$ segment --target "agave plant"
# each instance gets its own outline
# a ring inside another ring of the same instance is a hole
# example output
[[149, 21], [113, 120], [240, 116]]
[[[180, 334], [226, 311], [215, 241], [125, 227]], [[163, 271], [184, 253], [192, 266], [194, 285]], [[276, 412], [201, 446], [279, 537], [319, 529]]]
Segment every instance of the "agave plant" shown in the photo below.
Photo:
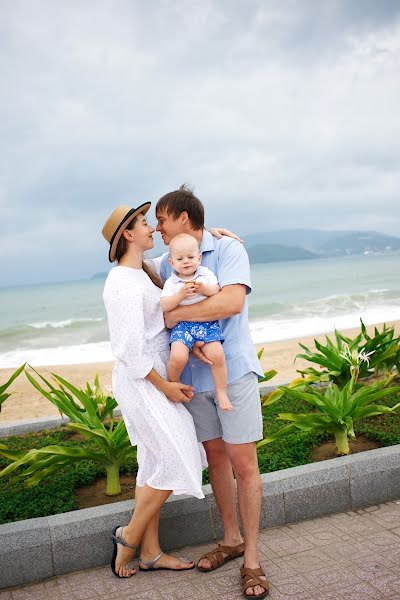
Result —
[[359, 419], [396, 411], [400, 406], [400, 402], [391, 407], [376, 403], [382, 398], [399, 391], [398, 387], [386, 388], [386, 381], [381, 381], [371, 385], [355, 386], [355, 374], [342, 389], [332, 381], [324, 391], [304, 384], [301, 389], [292, 389], [285, 387], [279, 388], [283, 396], [296, 399], [312, 405], [314, 412], [301, 414], [289, 413], [282, 413], [278, 415], [279, 420], [291, 422], [290, 424], [264, 439], [256, 447], [260, 447], [298, 431], [323, 433], [328, 432], [335, 437], [337, 451], [338, 455], [345, 455], [349, 453], [348, 438], [355, 439], [354, 424]]
[[305, 345], [299, 344], [305, 353], [297, 354], [296, 358], [302, 358], [319, 366], [319, 370], [312, 367], [297, 371], [302, 374], [313, 378], [313, 381], [333, 381], [340, 387], [344, 387], [351, 378], [356, 362], [358, 371], [357, 377], [363, 378], [376, 375], [381, 371], [389, 373], [395, 365], [400, 372], [400, 352], [399, 337], [394, 337], [394, 327], [388, 327], [384, 324], [381, 333], [376, 327], [374, 337], [368, 336], [365, 326], [361, 319], [361, 332], [352, 340], [335, 329], [335, 343], [326, 335], [326, 345], [314, 340], [317, 351], [313, 352]]
[[12, 393], [5, 393], [6, 389], [8, 389], [11, 384], [20, 374], [24, 369], [25, 365], [25, 363], [14, 372], [6, 383], [0, 386], [0, 413], [1, 411], [1, 407], [3, 403], [11, 394]]
[[[90, 460], [104, 467], [107, 474], [106, 495], [117, 495], [121, 493], [119, 473], [122, 465], [129, 459], [136, 458], [136, 448], [131, 445], [123, 419], [117, 422], [112, 418], [116, 402], [114, 398], [103, 394], [97, 376], [93, 388], [88, 384], [85, 391], [77, 388], [60, 376], [52, 374], [59, 387], [54, 386], [36, 371], [32, 369], [44, 384], [46, 389], [29, 372], [25, 371], [27, 378], [40, 393], [57, 407], [59, 411], [70, 419], [69, 427], [78, 431], [97, 445], [95, 451], [83, 447], [49, 446], [39, 449], [32, 449], [27, 452], [10, 451], [5, 445], [0, 445], [0, 454], [14, 461], [0, 472], [0, 477], [4, 477], [16, 472], [21, 466], [26, 469], [13, 476], [11, 482], [24, 481], [29, 486], [37, 485], [41, 480], [71, 463], [82, 460]], [[110, 417], [109, 423], [105, 423], [105, 416]]]
[[395, 367], [398, 375], [400, 372], [400, 336], [395, 337], [395, 333], [394, 326], [387, 327], [385, 323], [381, 333], [375, 326], [374, 331], [374, 336], [369, 336], [364, 324], [361, 319], [361, 327], [362, 333], [366, 342], [364, 346], [365, 353], [373, 353], [373, 357], [370, 362], [370, 367], [374, 369], [374, 375], [376, 376], [381, 372], [389, 375]]

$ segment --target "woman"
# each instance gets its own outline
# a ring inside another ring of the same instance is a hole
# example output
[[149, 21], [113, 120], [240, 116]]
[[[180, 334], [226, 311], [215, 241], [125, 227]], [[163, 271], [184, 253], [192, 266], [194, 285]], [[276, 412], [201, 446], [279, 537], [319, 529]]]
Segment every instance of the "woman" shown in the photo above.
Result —
[[117, 261], [117, 266], [110, 271], [106, 281], [103, 295], [108, 317], [112, 351], [117, 360], [113, 373], [113, 390], [124, 419], [131, 442], [137, 445], [139, 466], [136, 483], [135, 508], [132, 518], [126, 527], [116, 527], [113, 532], [114, 548], [111, 565], [113, 573], [119, 577], [131, 577], [136, 571], [128, 566], [134, 555], [136, 547], [140, 544], [139, 569], [143, 571], [159, 569], [183, 570], [195, 568], [193, 562], [188, 563], [163, 553], [160, 548], [158, 538], [159, 511], [171, 493], [192, 495], [203, 499], [202, 482], [202, 470], [206, 465], [204, 449], [197, 441], [192, 417], [182, 404], [189, 401], [193, 394], [193, 387], [177, 382], [169, 382], [166, 377], [166, 366], [169, 354], [169, 336], [164, 326], [163, 313], [160, 306], [161, 280], [143, 261], [143, 253], [153, 247], [152, 235], [155, 230], [147, 223], [145, 216], [151, 204], [146, 202], [134, 210], [122, 205], [115, 209], [103, 227], [103, 235], [110, 244], [109, 262]]

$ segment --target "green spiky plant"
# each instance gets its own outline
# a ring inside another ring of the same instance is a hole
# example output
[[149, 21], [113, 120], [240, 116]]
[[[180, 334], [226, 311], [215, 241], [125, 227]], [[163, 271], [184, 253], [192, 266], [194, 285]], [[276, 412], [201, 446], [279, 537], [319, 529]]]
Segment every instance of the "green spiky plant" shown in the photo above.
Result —
[[[322, 344], [314, 340], [317, 351], [313, 351], [303, 344], [299, 344], [305, 353], [299, 353], [295, 358], [302, 358], [319, 366], [319, 370], [313, 367], [309, 367], [298, 371], [302, 376], [308, 376], [307, 382], [318, 381], [332, 381], [340, 387], [345, 387], [351, 376], [349, 357], [362, 355], [369, 358], [368, 362], [364, 361], [359, 367], [360, 371], [360, 378], [376, 376], [380, 373], [393, 376], [400, 372], [400, 337], [395, 337], [394, 327], [387, 327], [385, 323], [381, 332], [375, 326], [374, 336], [368, 336], [364, 323], [361, 319], [361, 332], [352, 340], [335, 329], [335, 343], [326, 335], [326, 343]], [[397, 372], [392, 373], [395, 367]]]
[[13, 382], [20, 374], [24, 369], [26, 363], [25, 363], [15, 371], [11, 376], [6, 383], [0, 386], [0, 413], [2, 405], [7, 398], [10, 397], [11, 393], [6, 393], [6, 391]]
[[362, 353], [356, 355], [355, 350], [347, 357], [350, 373], [350, 379], [342, 388], [331, 381], [325, 391], [304, 383], [296, 388], [280, 387], [281, 396], [300, 400], [313, 406], [315, 412], [302, 414], [288, 413], [279, 413], [278, 418], [283, 421], [287, 421], [291, 423], [264, 439], [256, 447], [260, 447], [300, 430], [304, 432], [329, 433], [334, 436], [338, 455], [344, 455], [349, 454], [349, 437], [355, 440], [354, 424], [357, 420], [398, 410], [400, 402], [391, 407], [376, 403], [382, 398], [398, 392], [398, 387], [387, 388], [388, 380], [377, 382], [371, 385], [356, 385], [360, 374], [360, 366], [364, 363], [368, 363], [369, 357]]
[[[33, 486], [70, 463], [82, 460], [90, 460], [103, 466], [107, 475], [106, 492], [108, 496], [121, 494], [120, 477], [120, 467], [129, 459], [136, 459], [136, 448], [131, 445], [123, 418], [115, 422], [113, 413], [117, 403], [113, 397], [103, 394], [97, 376], [93, 387], [87, 384], [86, 390], [80, 390], [59, 375], [51, 374], [58, 385], [55, 387], [34, 369], [32, 369], [39, 378], [40, 382], [27, 371], [24, 372], [32, 385], [46, 398], [56, 406], [61, 413], [70, 419], [69, 427], [79, 432], [96, 444], [96, 450], [78, 447], [50, 446], [25, 452], [9, 450], [5, 445], [0, 444], [0, 454], [14, 461], [0, 472], [0, 477], [13, 476], [10, 482], [24, 481], [27, 486]], [[109, 421], [105, 422], [107, 416]]]

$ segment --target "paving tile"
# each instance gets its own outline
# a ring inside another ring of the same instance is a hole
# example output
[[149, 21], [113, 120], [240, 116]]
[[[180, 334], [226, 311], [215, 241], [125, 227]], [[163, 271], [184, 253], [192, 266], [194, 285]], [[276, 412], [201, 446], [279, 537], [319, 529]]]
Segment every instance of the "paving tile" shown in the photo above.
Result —
[[387, 529], [392, 529], [400, 527], [400, 504], [398, 505], [383, 505], [376, 507], [371, 507], [365, 510], [370, 520]]
[[391, 529], [391, 533], [395, 534], [396, 535], [400, 536], [400, 526], [399, 528]]
[[373, 587], [377, 589], [380, 593], [390, 597], [397, 593], [400, 598], [400, 579], [399, 574], [397, 577], [383, 576], [377, 576], [369, 582]]
[[[400, 565], [400, 547], [394, 547], [396, 548], [386, 549], [380, 552], [380, 560], [386, 564], [390, 568], [394, 568]], [[400, 599], [400, 594], [399, 597]]]
[[394, 534], [389, 531], [387, 531], [365, 536], [364, 540], [364, 544], [368, 547], [379, 552], [385, 549], [390, 549], [400, 547], [400, 537]]
[[261, 561], [261, 565], [265, 572], [268, 579], [278, 585], [294, 578], [298, 575], [298, 572], [289, 564], [283, 559], [275, 559], [267, 561]]
[[[394, 502], [333, 515], [267, 530], [260, 532], [260, 551], [261, 563], [271, 584], [270, 600], [400, 600], [400, 504]], [[72, 573], [23, 587], [0, 591], [0, 600], [113, 600], [187, 600], [242, 600], [239, 570], [244, 558], [237, 558], [212, 573], [202, 573], [195, 569], [180, 573], [165, 571], [150, 573], [138, 573], [129, 579], [118, 579], [113, 576], [108, 566]], [[177, 555], [196, 560], [216, 544], [212, 543], [183, 548]]]
[[298, 572], [304, 574], [317, 568], [321, 568], [325, 564], [330, 564], [330, 560], [325, 556], [318, 550], [303, 552], [289, 556], [284, 557], [284, 560]]
[[46, 593], [45, 588], [43, 583], [38, 583], [40, 584], [36, 584], [22, 587], [22, 588], [12, 590], [12, 600], [42, 600], [46, 597]]
[[354, 585], [344, 586], [340, 586], [338, 590], [339, 593], [348, 600], [385, 600], [385, 594], [381, 592], [370, 584], [365, 582], [361, 582]]

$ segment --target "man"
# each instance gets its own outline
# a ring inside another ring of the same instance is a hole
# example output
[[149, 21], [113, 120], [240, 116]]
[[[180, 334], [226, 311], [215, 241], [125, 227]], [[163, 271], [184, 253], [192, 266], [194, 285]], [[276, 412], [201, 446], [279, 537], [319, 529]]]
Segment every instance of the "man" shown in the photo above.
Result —
[[[204, 227], [204, 209], [199, 199], [184, 185], [178, 190], [164, 195], [156, 204], [157, 230], [161, 233], [164, 243], [168, 245], [172, 238], [179, 233], [189, 233], [198, 241], [202, 255], [202, 264], [214, 272], [222, 289], [219, 293], [199, 303], [188, 306], [180, 306], [165, 315], [167, 326], [171, 328], [181, 321], [220, 321], [225, 340], [223, 347], [225, 352], [228, 375], [228, 396], [233, 405], [232, 412], [223, 411], [218, 408], [214, 395], [214, 384], [209, 367], [192, 355], [182, 375], [182, 381], [194, 386], [196, 392], [191, 402], [186, 405], [193, 417], [198, 438], [203, 444], [208, 457], [210, 479], [224, 527], [224, 539], [221, 545], [204, 555], [197, 564], [201, 571], [212, 571], [233, 558], [244, 555], [244, 563], [241, 572], [245, 597], [262, 598], [268, 594], [268, 583], [260, 567], [257, 545], [262, 491], [255, 442], [262, 438], [262, 418], [257, 376], [263, 374], [255, 352], [248, 325], [247, 294], [251, 292], [250, 271], [247, 253], [238, 241], [225, 237], [216, 240]], [[244, 533], [244, 543], [240, 533], [236, 510], [235, 486], [232, 468], [236, 476], [239, 506]], [[161, 276], [164, 281], [171, 275], [171, 268], [166, 255], [161, 264]], [[200, 352], [199, 347], [192, 354]]]

